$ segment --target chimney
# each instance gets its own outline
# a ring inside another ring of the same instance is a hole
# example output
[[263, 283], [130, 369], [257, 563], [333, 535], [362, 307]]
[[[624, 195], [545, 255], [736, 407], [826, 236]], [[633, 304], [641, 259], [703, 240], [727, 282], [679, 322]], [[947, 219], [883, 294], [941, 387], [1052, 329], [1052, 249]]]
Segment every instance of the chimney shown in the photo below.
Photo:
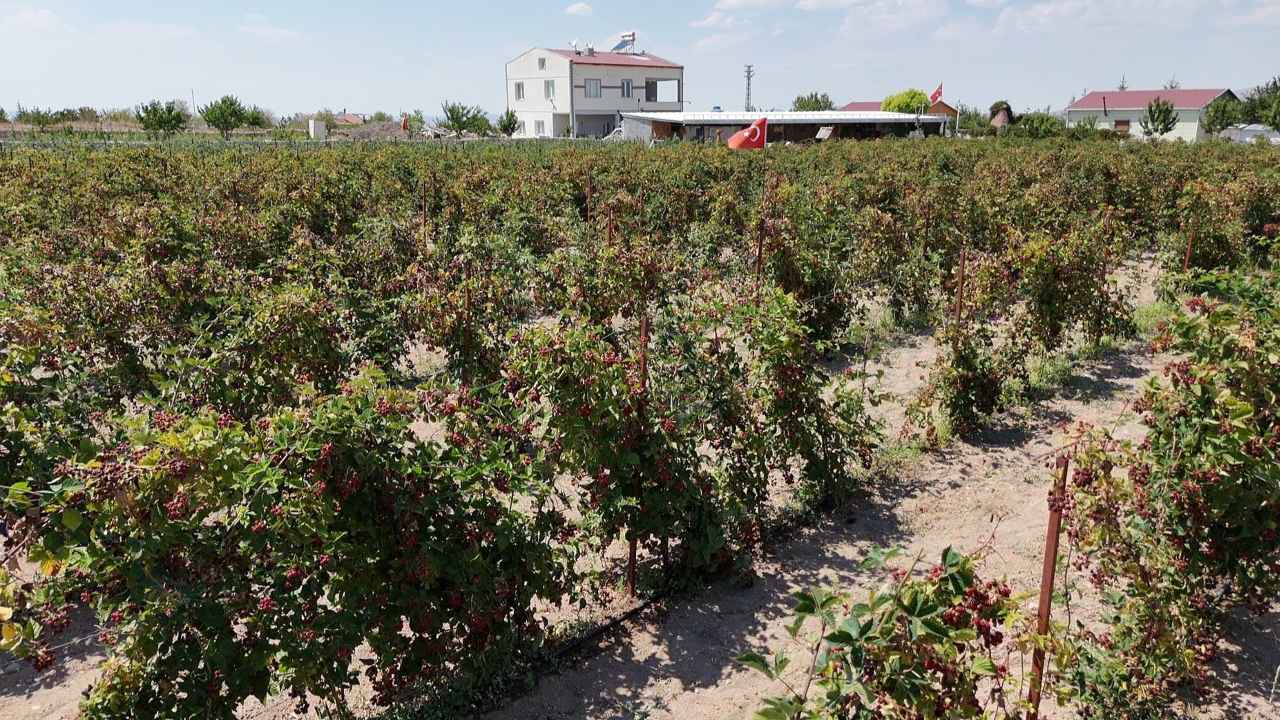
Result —
[[590, 58], [590, 56], [595, 56], [596, 52], [593, 46], [588, 46], [587, 50], [587, 54]]

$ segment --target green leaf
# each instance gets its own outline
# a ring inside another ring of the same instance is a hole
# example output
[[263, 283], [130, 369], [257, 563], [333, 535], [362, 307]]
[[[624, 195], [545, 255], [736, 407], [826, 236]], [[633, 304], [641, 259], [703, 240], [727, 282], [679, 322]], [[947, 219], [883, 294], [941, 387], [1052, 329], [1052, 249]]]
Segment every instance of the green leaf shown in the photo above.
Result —
[[752, 652], [746, 652], [735, 657], [734, 660], [739, 663], [754, 669], [762, 673], [771, 679], [775, 678], [773, 668], [769, 665], [768, 658], [760, 653]]
[[64, 527], [73, 532], [83, 525], [83, 517], [80, 512], [74, 509], [67, 509], [62, 513], [61, 520]]
[[972, 670], [976, 675], [991, 676], [996, 675], [997, 669], [995, 663], [988, 657], [982, 656], [975, 659], [972, 666]]

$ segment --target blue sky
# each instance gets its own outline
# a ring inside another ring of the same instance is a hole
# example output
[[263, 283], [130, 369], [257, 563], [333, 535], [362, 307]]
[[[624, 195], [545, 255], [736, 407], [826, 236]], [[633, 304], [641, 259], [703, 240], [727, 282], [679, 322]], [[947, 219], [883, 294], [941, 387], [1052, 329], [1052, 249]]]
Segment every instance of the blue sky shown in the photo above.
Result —
[[647, 0], [643, 2], [514, 0], [438, 3], [417, 1], [314, 2], [143, 2], [136, 0], [0, 0], [0, 105], [125, 107], [156, 97], [207, 100], [227, 92], [285, 114], [327, 107], [365, 112], [422, 109], [432, 116], [445, 98], [502, 110], [504, 61], [533, 46], [565, 46], [574, 39], [602, 46], [621, 31], [638, 30], [640, 47], [686, 65], [686, 96], [693, 109], [742, 106], [744, 62], [756, 64], [755, 104], [783, 108], [800, 92], [827, 91], [836, 102], [878, 98], [910, 85], [929, 91], [944, 81], [948, 101], [984, 105], [1006, 97], [1019, 109], [1062, 106], [1086, 89], [1113, 88], [1124, 74], [1132, 87], [1158, 87], [1173, 75], [1186, 87], [1250, 87], [1280, 72], [1280, 0]]

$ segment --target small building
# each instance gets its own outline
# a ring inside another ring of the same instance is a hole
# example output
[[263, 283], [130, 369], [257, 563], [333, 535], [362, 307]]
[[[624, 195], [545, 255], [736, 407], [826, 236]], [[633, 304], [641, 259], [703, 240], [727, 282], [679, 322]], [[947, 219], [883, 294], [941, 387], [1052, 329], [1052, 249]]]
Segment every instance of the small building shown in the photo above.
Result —
[[940, 99], [933, 103], [929, 110], [929, 114], [943, 116], [950, 118], [954, 121], [958, 121], [959, 115], [959, 111], [955, 108], [944, 101]]
[[1070, 105], [1066, 111], [1068, 128], [1090, 121], [1101, 129], [1109, 129], [1119, 134], [1141, 135], [1141, 122], [1150, 103], [1158, 98], [1173, 104], [1177, 120], [1175, 128], [1162, 139], [1180, 139], [1191, 142], [1207, 138], [1200, 124], [1205, 110], [1214, 100], [1223, 97], [1238, 99], [1230, 89], [1166, 89], [1158, 90], [1093, 91]]
[[882, 108], [882, 101], [854, 101], [840, 108], [841, 111], [856, 112], [879, 112]]
[[361, 115], [344, 111], [343, 113], [336, 115], [334, 120], [336, 125], [343, 126], [357, 126], [365, 124], [365, 118]]
[[724, 143], [735, 133], [762, 117], [768, 120], [768, 142], [805, 142], [828, 138], [865, 139], [896, 136], [905, 137], [916, 131], [929, 135], [939, 135], [949, 119], [941, 116], [885, 112], [876, 111], [766, 112], [647, 112], [623, 113], [623, 135], [626, 139], [640, 141], [677, 139], [693, 141]]
[[1233, 126], [1220, 133], [1219, 137], [1238, 143], [1246, 144], [1257, 142], [1261, 140], [1276, 145], [1280, 145], [1280, 132], [1264, 124], [1242, 124]]
[[530, 49], [506, 65], [506, 106], [516, 114], [518, 126], [514, 137], [605, 137], [620, 125], [622, 112], [681, 111], [684, 105], [684, 70], [681, 65], [644, 52], [598, 52], [589, 47], [585, 49]]

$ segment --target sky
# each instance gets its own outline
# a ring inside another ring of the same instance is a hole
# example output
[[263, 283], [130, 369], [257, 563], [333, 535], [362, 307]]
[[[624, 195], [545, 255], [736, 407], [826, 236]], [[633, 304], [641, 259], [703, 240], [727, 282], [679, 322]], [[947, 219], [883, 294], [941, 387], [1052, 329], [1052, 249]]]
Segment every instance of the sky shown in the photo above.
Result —
[[573, 39], [605, 50], [621, 31], [637, 31], [640, 48], [684, 65], [689, 109], [741, 109], [744, 99], [743, 65], [754, 64], [753, 102], [757, 107], [786, 109], [797, 94], [825, 91], [837, 103], [877, 99], [910, 86], [929, 92], [942, 83], [947, 101], [984, 107], [1007, 98], [1017, 110], [1062, 107], [1087, 90], [1114, 88], [1124, 76], [1131, 88], [1158, 88], [1174, 77], [1185, 87], [1250, 88], [1280, 73], [1280, 0], [644, 0], [639, 2], [512, 0], [437, 3], [423, 0], [297, 1], [144, 2], [137, 0], [0, 0], [0, 107], [128, 107], [155, 98], [205, 102], [227, 93], [282, 114], [327, 108], [357, 112], [423, 110], [432, 117], [444, 100], [462, 101], [498, 113], [504, 108], [504, 63], [531, 47], [567, 47]]

